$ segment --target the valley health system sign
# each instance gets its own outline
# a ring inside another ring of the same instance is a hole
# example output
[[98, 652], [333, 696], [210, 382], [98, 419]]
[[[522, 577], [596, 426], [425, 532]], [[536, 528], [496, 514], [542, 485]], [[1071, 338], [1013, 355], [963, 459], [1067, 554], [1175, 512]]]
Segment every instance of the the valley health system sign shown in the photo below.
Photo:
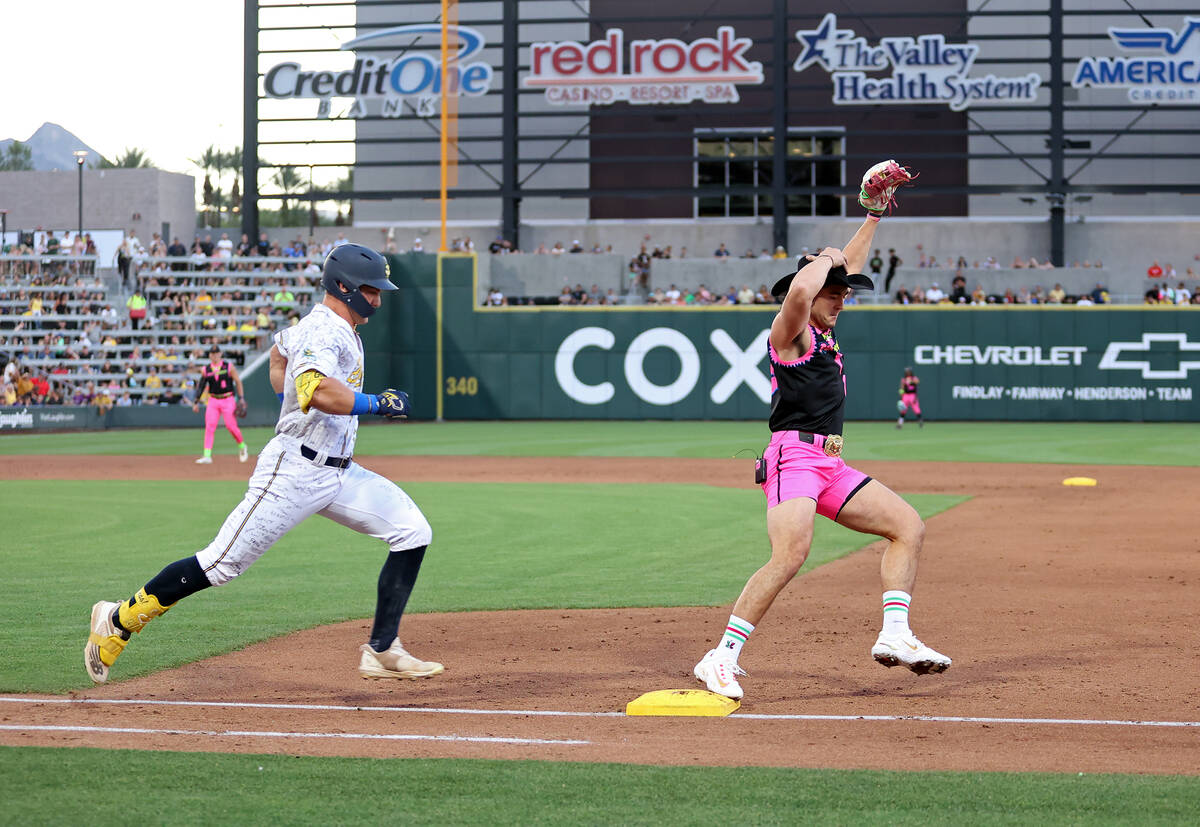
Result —
[[[278, 99], [319, 98], [317, 118], [358, 118], [368, 115], [367, 101], [381, 100], [378, 113], [384, 117], [401, 117], [404, 113], [403, 104], [408, 100], [412, 112], [421, 117], [433, 116], [442, 93], [440, 50], [441, 23], [399, 26], [361, 36], [341, 44], [341, 50], [352, 51], [361, 46], [384, 47], [394, 44], [397, 54], [389, 59], [376, 52], [356, 58], [352, 68], [340, 71], [306, 69], [294, 61], [279, 63], [267, 70], [264, 79], [264, 91], [267, 97]], [[449, 89], [451, 94], [473, 97], [483, 96], [489, 90], [494, 72], [490, 65], [482, 61], [470, 62], [470, 58], [482, 51], [486, 41], [479, 32], [467, 27], [450, 25], [449, 42], [458, 44], [458, 50], [449, 63]], [[331, 103], [333, 97], [352, 99], [347, 110], [333, 115]], [[440, 49], [431, 53], [413, 48], [426, 36]]]
[[1200, 103], [1200, 18], [1185, 18], [1182, 29], [1177, 33], [1170, 28], [1108, 29], [1109, 36], [1120, 48], [1128, 51], [1141, 50], [1157, 53], [1145, 56], [1083, 57], [1078, 64], [1071, 85], [1076, 88], [1088, 87], [1126, 90], [1130, 101], [1156, 104], [1187, 105]]
[[[815, 64], [829, 72], [833, 80], [833, 103], [845, 105], [891, 104], [895, 105], [944, 104], [957, 112], [975, 104], [1002, 105], [1027, 105], [1035, 103], [1042, 76], [1036, 73], [1012, 77], [983, 76], [972, 78], [969, 74], [980, 48], [975, 43], [948, 43], [943, 34], [924, 34], [917, 37], [884, 37], [874, 47], [850, 29], [838, 29], [836, 14], [828, 13], [816, 29], [797, 31], [796, 36], [804, 48], [792, 67], [797, 73]], [[885, 73], [877, 78], [867, 75]]]
[[762, 63], [746, 61], [744, 54], [752, 45], [750, 38], [738, 38], [732, 26], [720, 26], [715, 37], [703, 37], [690, 42], [670, 38], [631, 41], [628, 45], [628, 67], [626, 61], [625, 35], [622, 29], [607, 29], [604, 39], [585, 44], [572, 41], [532, 43], [530, 47], [530, 70], [523, 83], [526, 88], [545, 89], [545, 98], [550, 104], [563, 105], [609, 104], [620, 100], [635, 104], [682, 104], [697, 100], [707, 103], [730, 103], [739, 101], [738, 84], [758, 85], [763, 82]]

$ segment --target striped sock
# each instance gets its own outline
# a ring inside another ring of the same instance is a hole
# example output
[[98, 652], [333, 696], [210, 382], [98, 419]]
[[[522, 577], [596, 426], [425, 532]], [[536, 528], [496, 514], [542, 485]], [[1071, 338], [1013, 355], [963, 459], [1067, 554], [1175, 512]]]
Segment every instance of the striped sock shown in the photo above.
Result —
[[717, 647], [723, 656], [730, 657], [736, 663], [743, 646], [754, 629], [754, 625], [734, 615], [731, 615], [723, 636]]
[[883, 593], [883, 633], [889, 636], [897, 636], [911, 633], [908, 622], [911, 597], [907, 592], [896, 590], [890, 590]]

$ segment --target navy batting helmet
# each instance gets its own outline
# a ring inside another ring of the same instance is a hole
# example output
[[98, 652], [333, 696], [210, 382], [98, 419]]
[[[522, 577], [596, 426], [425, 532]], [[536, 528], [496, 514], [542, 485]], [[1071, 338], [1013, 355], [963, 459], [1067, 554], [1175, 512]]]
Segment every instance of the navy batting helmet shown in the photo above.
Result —
[[385, 291], [396, 290], [396, 286], [389, 281], [390, 268], [385, 258], [377, 252], [359, 244], [347, 243], [334, 248], [327, 257], [324, 263], [321, 283], [327, 294], [340, 300], [361, 317], [368, 318], [377, 309], [369, 303], [359, 288], [365, 285]]

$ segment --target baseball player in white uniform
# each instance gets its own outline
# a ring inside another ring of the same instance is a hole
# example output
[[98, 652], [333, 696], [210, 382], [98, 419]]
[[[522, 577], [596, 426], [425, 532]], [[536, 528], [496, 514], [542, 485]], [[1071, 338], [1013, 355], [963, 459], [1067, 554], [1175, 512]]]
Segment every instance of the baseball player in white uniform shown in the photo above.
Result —
[[379, 576], [376, 612], [369, 642], [360, 647], [359, 673], [368, 678], [419, 678], [442, 673], [443, 665], [411, 656], [397, 639], [399, 623], [433, 533], [424, 515], [400, 487], [352, 461], [359, 416], [370, 414], [402, 419], [411, 411], [407, 393], [390, 389], [378, 394], [363, 394], [363, 347], [355, 329], [380, 307], [382, 291], [394, 290], [386, 260], [373, 250], [354, 243], [336, 246], [324, 262], [322, 281], [326, 296], [301, 322], [276, 334], [270, 357], [270, 378], [282, 404], [275, 436], [260, 454], [243, 501], [229, 514], [213, 542], [195, 555], [170, 564], [125, 602], [99, 601], [92, 608], [90, 637], [85, 647], [85, 666], [94, 683], [106, 682], [110, 668], [133, 634], [185, 597], [210, 586], [224, 585], [242, 573], [287, 532], [314, 513], [386, 542], [390, 551]]

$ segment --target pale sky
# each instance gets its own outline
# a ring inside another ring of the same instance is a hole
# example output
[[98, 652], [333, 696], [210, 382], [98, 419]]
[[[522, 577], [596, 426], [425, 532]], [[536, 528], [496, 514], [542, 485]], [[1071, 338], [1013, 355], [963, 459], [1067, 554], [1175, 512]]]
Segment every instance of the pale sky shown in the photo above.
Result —
[[159, 169], [202, 176], [189, 161], [211, 144], [226, 151], [242, 144], [242, 74], [243, 0], [205, 0], [200, 4], [171, 0], [117, 0], [100, 4], [78, 0], [3, 3], [4, 46], [0, 51], [0, 76], [5, 76], [9, 102], [0, 109], [0, 139], [27, 140], [43, 122], [58, 123], [111, 160], [130, 147], [142, 148]]

